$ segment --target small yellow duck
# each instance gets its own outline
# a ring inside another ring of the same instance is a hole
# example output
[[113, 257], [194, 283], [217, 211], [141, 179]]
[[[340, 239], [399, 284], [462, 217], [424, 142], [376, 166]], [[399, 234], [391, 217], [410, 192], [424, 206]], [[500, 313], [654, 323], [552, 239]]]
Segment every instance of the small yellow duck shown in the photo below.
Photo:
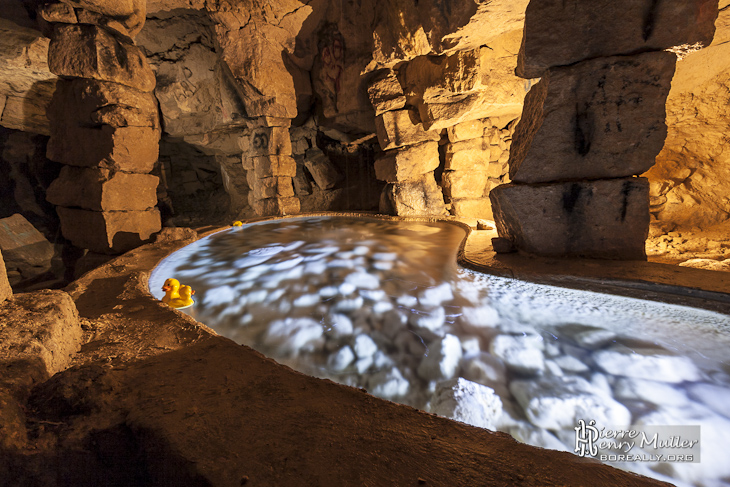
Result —
[[186, 285], [182, 285], [179, 289], [179, 298], [170, 300], [169, 306], [177, 309], [181, 309], [189, 307], [195, 303], [191, 296], [196, 293], [190, 286]]
[[179, 299], [180, 297], [179, 292], [180, 284], [178, 280], [173, 278], [168, 278], [164, 283], [162, 289], [165, 293], [165, 295], [162, 299], [162, 303], [169, 304], [174, 299]]
[[179, 280], [172, 278], [168, 278], [161, 289], [166, 292], [161, 301], [169, 306], [177, 309], [186, 308], [192, 306], [194, 303], [192, 296], [195, 292], [190, 286], [184, 285], [181, 286]]

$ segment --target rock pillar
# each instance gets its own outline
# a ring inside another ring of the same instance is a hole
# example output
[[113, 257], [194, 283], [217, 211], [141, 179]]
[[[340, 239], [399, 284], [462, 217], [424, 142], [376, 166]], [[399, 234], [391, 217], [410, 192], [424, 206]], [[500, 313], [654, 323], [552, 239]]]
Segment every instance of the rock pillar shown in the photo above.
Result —
[[375, 160], [375, 173], [377, 179], [388, 183], [381, 194], [380, 212], [402, 216], [439, 215], [447, 214], [441, 189], [436, 182], [434, 172], [439, 166], [439, 131], [426, 131], [421, 124], [418, 112], [405, 108], [406, 99], [396, 75], [390, 70], [386, 70], [372, 82], [368, 89], [369, 96], [376, 113], [376, 127], [379, 144], [385, 153]]
[[645, 259], [644, 242], [648, 234], [649, 218], [648, 181], [636, 176], [650, 169], [666, 138], [665, 105], [677, 57], [664, 49], [685, 44], [709, 45], [714, 34], [714, 21], [717, 15], [717, 0], [699, 0], [660, 2], [650, 0], [584, 1], [567, 3], [557, 0], [532, 0], [527, 8], [523, 39], [518, 58], [517, 74], [525, 78], [542, 78], [526, 96], [522, 117], [515, 131], [509, 161], [509, 174], [513, 184], [496, 187], [490, 196], [500, 237], [509, 239], [517, 249], [535, 254], [620, 259]]
[[149, 174], [158, 156], [160, 129], [156, 99], [152, 93], [155, 86], [155, 75], [133, 40], [145, 21], [145, 0], [88, 2], [66, 0], [41, 6], [39, 12], [44, 22], [44, 30], [51, 38], [48, 55], [49, 70], [60, 77], [47, 113], [51, 124], [51, 135], [47, 150], [47, 158], [65, 164], [59, 176], [48, 189], [47, 200], [56, 206], [61, 222], [62, 234], [76, 246], [107, 254], [121, 253], [148, 241], [161, 227], [159, 211], [155, 208], [158, 177]]
[[263, 216], [274, 215], [282, 216], [300, 213], [300, 200], [295, 196], [292, 178], [296, 177], [296, 163], [292, 155], [292, 148], [289, 128], [292, 120], [283, 118], [261, 117], [259, 121], [259, 126], [252, 131], [248, 146], [243, 155], [243, 167], [246, 171], [247, 182], [250, 190], [248, 194], [249, 203], [257, 215]]
[[498, 185], [509, 182], [508, 167], [509, 150], [514, 129], [517, 121], [498, 117], [462, 122], [447, 129], [449, 142], [446, 146], [445, 159], [445, 170], [442, 177], [444, 195], [451, 206], [451, 213], [457, 217], [487, 219], [492, 220], [493, 216], [489, 196], [490, 191]]

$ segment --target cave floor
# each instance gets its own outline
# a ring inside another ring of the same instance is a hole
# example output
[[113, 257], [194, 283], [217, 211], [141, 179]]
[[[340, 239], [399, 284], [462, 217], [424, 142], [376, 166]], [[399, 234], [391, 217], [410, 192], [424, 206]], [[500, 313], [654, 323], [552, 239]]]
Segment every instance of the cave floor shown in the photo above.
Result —
[[496, 254], [492, 248], [491, 239], [498, 236], [496, 230], [475, 230], [470, 233], [459, 257], [459, 264], [485, 273], [543, 284], [600, 292], [695, 307], [730, 314], [730, 273], [723, 271], [680, 266], [676, 265], [691, 258], [706, 255], [702, 253], [685, 254], [676, 251], [658, 252], [652, 241], [647, 245], [648, 261], [618, 261], [583, 259], [566, 259], [523, 255], [518, 253]]

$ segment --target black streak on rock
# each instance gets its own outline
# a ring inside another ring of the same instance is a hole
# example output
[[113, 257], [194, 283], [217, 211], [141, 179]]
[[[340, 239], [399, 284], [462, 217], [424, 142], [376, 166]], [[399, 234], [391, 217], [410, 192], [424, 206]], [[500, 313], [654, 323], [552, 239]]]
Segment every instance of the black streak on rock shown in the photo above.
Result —
[[570, 187], [569, 191], [563, 194], [563, 208], [568, 214], [572, 213], [582, 192], [582, 189], [579, 183], [573, 183]]
[[633, 186], [631, 181], [627, 181], [623, 183], [621, 193], [623, 200], [622, 199], [621, 217], [621, 221], [624, 222], [627, 214], [628, 200]]
[[576, 113], [574, 127], [574, 143], [575, 149], [580, 155], [585, 156], [590, 150], [593, 131], [593, 122], [591, 114], [585, 110], [580, 110], [578, 104], [576, 104]]
[[653, 32], [655, 27], [656, 15], [658, 6], [661, 0], [652, 0], [648, 11], [644, 19], [642, 35], [644, 41], [646, 42], [651, 36]]

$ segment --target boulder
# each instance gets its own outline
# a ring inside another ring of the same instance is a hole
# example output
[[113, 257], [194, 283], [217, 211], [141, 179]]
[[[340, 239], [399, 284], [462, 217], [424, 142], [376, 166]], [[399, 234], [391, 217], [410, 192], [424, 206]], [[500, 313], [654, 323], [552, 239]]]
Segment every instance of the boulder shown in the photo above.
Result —
[[440, 135], [438, 131], [425, 131], [420, 123], [417, 112], [413, 110], [405, 109], [403, 110], [389, 111], [377, 116], [375, 120], [378, 139], [380, 146], [383, 150], [387, 150], [405, 146], [410, 146], [427, 141], [436, 141], [440, 140]]
[[442, 182], [443, 191], [445, 195], [453, 199], [462, 198], [480, 198], [488, 196], [491, 185], [488, 179], [488, 173], [485, 169], [480, 171], [447, 171], [443, 173]]
[[512, 241], [517, 248], [529, 253], [544, 255], [613, 259], [646, 259], [644, 242], [647, 237], [649, 224], [648, 201], [648, 182], [644, 177], [619, 179], [527, 185], [511, 184], [498, 186], [491, 191], [490, 198], [499, 235]]
[[96, 127], [83, 127], [53, 122], [50, 138], [47, 145], [47, 157], [54, 161], [73, 166], [94, 167], [145, 174], [150, 172], [158, 158], [160, 133], [158, 129], [130, 126], [117, 128], [110, 125], [103, 125]]
[[71, 80], [59, 80], [56, 85], [56, 91], [48, 108], [48, 117], [56, 124], [72, 124], [81, 126], [108, 125], [116, 128], [129, 126], [159, 128], [158, 108], [155, 96], [151, 93], [144, 92], [121, 84], [90, 79], [78, 78]]
[[75, 25], [67, 24], [56, 24], [49, 48], [48, 57], [49, 70], [56, 75], [66, 77], [87, 78], [118, 83], [146, 92], [151, 92], [155, 86], [155, 76], [140, 49], [134, 45], [120, 40], [101, 28], [94, 25], [82, 24]]
[[161, 227], [160, 212], [156, 209], [140, 211], [109, 211], [101, 212], [61, 207], [55, 208], [60, 218], [62, 234], [76, 246], [105, 254], [116, 254], [125, 252], [152, 240], [154, 234], [160, 231]]
[[487, 352], [480, 352], [474, 355], [466, 355], [461, 365], [463, 377], [471, 381], [481, 384], [490, 386], [498, 384], [502, 385], [507, 382], [505, 366], [503, 362]]
[[438, 381], [451, 379], [457, 374], [462, 356], [462, 350], [460, 340], [455, 336], [447, 333], [447, 335], [429, 344], [429, 352], [421, 361], [417, 370], [418, 375], [425, 380], [432, 381]]
[[670, 52], [651, 52], [632, 56], [594, 59], [570, 66], [550, 69], [526, 97], [522, 117], [515, 131], [509, 159], [511, 181], [531, 183], [576, 179], [617, 178], [640, 174], [649, 169], [663, 146], [667, 131], [665, 121], [665, 106], [677, 57]]
[[429, 409], [433, 413], [479, 427], [494, 430], [496, 423], [503, 413], [501, 400], [494, 390], [486, 386], [461, 378], [454, 379], [438, 383]]
[[401, 398], [409, 392], [410, 384], [408, 380], [404, 378], [399, 369], [395, 367], [390, 367], [378, 371], [371, 375], [368, 380], [368, 388], [370, 393], [378, 397], [389, 399]]
[[286, 318], [281, 320], [276, 320], [270, 323], [263, 337], [263, 344], [267, 347], [274, 349], [279, 356], [295, 356], [307, 349], [311, 351], [313, 346], [322, 340], [323, 328], [321, 323], [310, 318]]
[[0, 306], [0, 347], [0, 387], [6, 387], [14, 392], [27, 392], [31, 386], [44, 380], [68, 367], [75, 353], [79, 350], [82, 343], [82, 332], [75, 304], [69, 295], [60, 290], [42, 290], [31, 293], [17, 294], [9, 301]]
[[305, 158], [305, 166], [317, 186], [322, 190], [331, 189], [335, 187], [342, 177], [336, 166], [331, 162], [329, 158], [324, 152], [317, 148], [313, 148], [306, 151]]
[[7, 276], [6, 267], [2, 255], [2, 251], [0, 251], [0, 305], [8, 298], [12, 297], [13, 293], [12, 289], [9, 283]]
[[291, 138], [287, 127], [260, 127], [251, 132], [248, 155], [253, 156], [287, 156], [292, 154]]
[[376, 74], [367, 89], [369, 99], [375, 111], [376, 117], [388, 111], [403, 109], [406, 103], [406, 99], [401, 86], [394, 71], [390, 69], [388, 69]]
[[702, 375], [699, 369], [689, 358], [682, 356], [676, 356], [666, 351], [660, 349], [622, 348], [600, 350], [593, 353], [592, 358], [601, 369], [610, 374], [640, 379], [671, 383], [677, 383], [685, 381], [699, 381]]
[[47, 191], [46, 198], [51, 204], [67, 207], [77, 207], [90, 210], [101, 211], [115, 211], [146, 210], [154, 207], [157, 203], [157, 195], [156, 191], [159, 181], [159, 177], [148, 174], [131, 174], [119, 172], [115, 173], [107, 169], [95, 168], [82, 168], [70, 166], [64, 166], [61, 170], [59, 177], [51, 183]]
[[414, 180], [418, 179], [424, 175], [432, 172], [439, 167], [439, 155], [437, 142], [425, 142], [420, 144], [396, 150], [387, 151], [374, 161], [375, 175], [378, 180], [394, 183]]
[[292, 178], [288, 177], [270, 177], [268, 178], [254, 179], [252, 190], [255, 199], [260, 199], [282, 197], [290, 197], [294, 196], [294, 192], [292, 182]]
[[51, 260], [54, 255], [54, 246], [37, 229], [20, 214], [16, 214], [0, 220], [0, 247], [5, 268], [1, 274], [7, 279], [6, 270], [18, 271], [23, 279], [31, 278], [49, 271], [51, 267]]
[[489, 349], [491, 354], [503, 361], [510, 370], [518, 374], [533, 375], [541, 373], [545, 368], [545, 362], [543, 354], [544, 344], [541, 335], [519, 335], [518, 336], [506, 335], [498, 335], [491, 341]]
[[446, 210], [441, 189], [436, 183], [432, 173], [427, 173], [418, 178], [404, 182], [390, 183], [383, 189], [380, 205], [380, 212], [402, 216], [445, 215]]
[[270, 198], [257, 200], [251, 203], [255, 213], [260, 216], [281, 216], [298, 214], [301, 208], [299, 199], [295, 197], [282, 197], [280, 198]]
[[569, 65], [588, 59], [629, 54], [646, 51], [658, 51], [685, 44], [709, 45], [713, 39], [718, 0], [701, 0], [658, 2], [653, 0], [622, 0], [597, 4], [591, 2], [581, 3], [568, 3], [556, 0], [530, 2], [525, 12], [524, 39], [518, 55], [516, 73], [523, 78], [540, 78], [548, 68]]
[[[296, 176], [296, 162], [291, 156], [284, 155], [280, 156], [261, 156], [250, 159], [252, 167], [255, 177], [259, 179], [273, 177], [289, 177], [291, 178]], [[246, 163], [244, 160], [244, 168]]]
[[595, 420], [598, 425], [610, 425], [616, 428], [627, 427], [631, 422], [631, 413], [627, 408], [593, 386], [583, 378], [575, 376], [545, 376], [535, 381], [516, 380], [511, 382], [509, 388], [517, 401], [524, 410], [528, 419], [533, 425], [550, 430], [573, 429], [581, 418]]

